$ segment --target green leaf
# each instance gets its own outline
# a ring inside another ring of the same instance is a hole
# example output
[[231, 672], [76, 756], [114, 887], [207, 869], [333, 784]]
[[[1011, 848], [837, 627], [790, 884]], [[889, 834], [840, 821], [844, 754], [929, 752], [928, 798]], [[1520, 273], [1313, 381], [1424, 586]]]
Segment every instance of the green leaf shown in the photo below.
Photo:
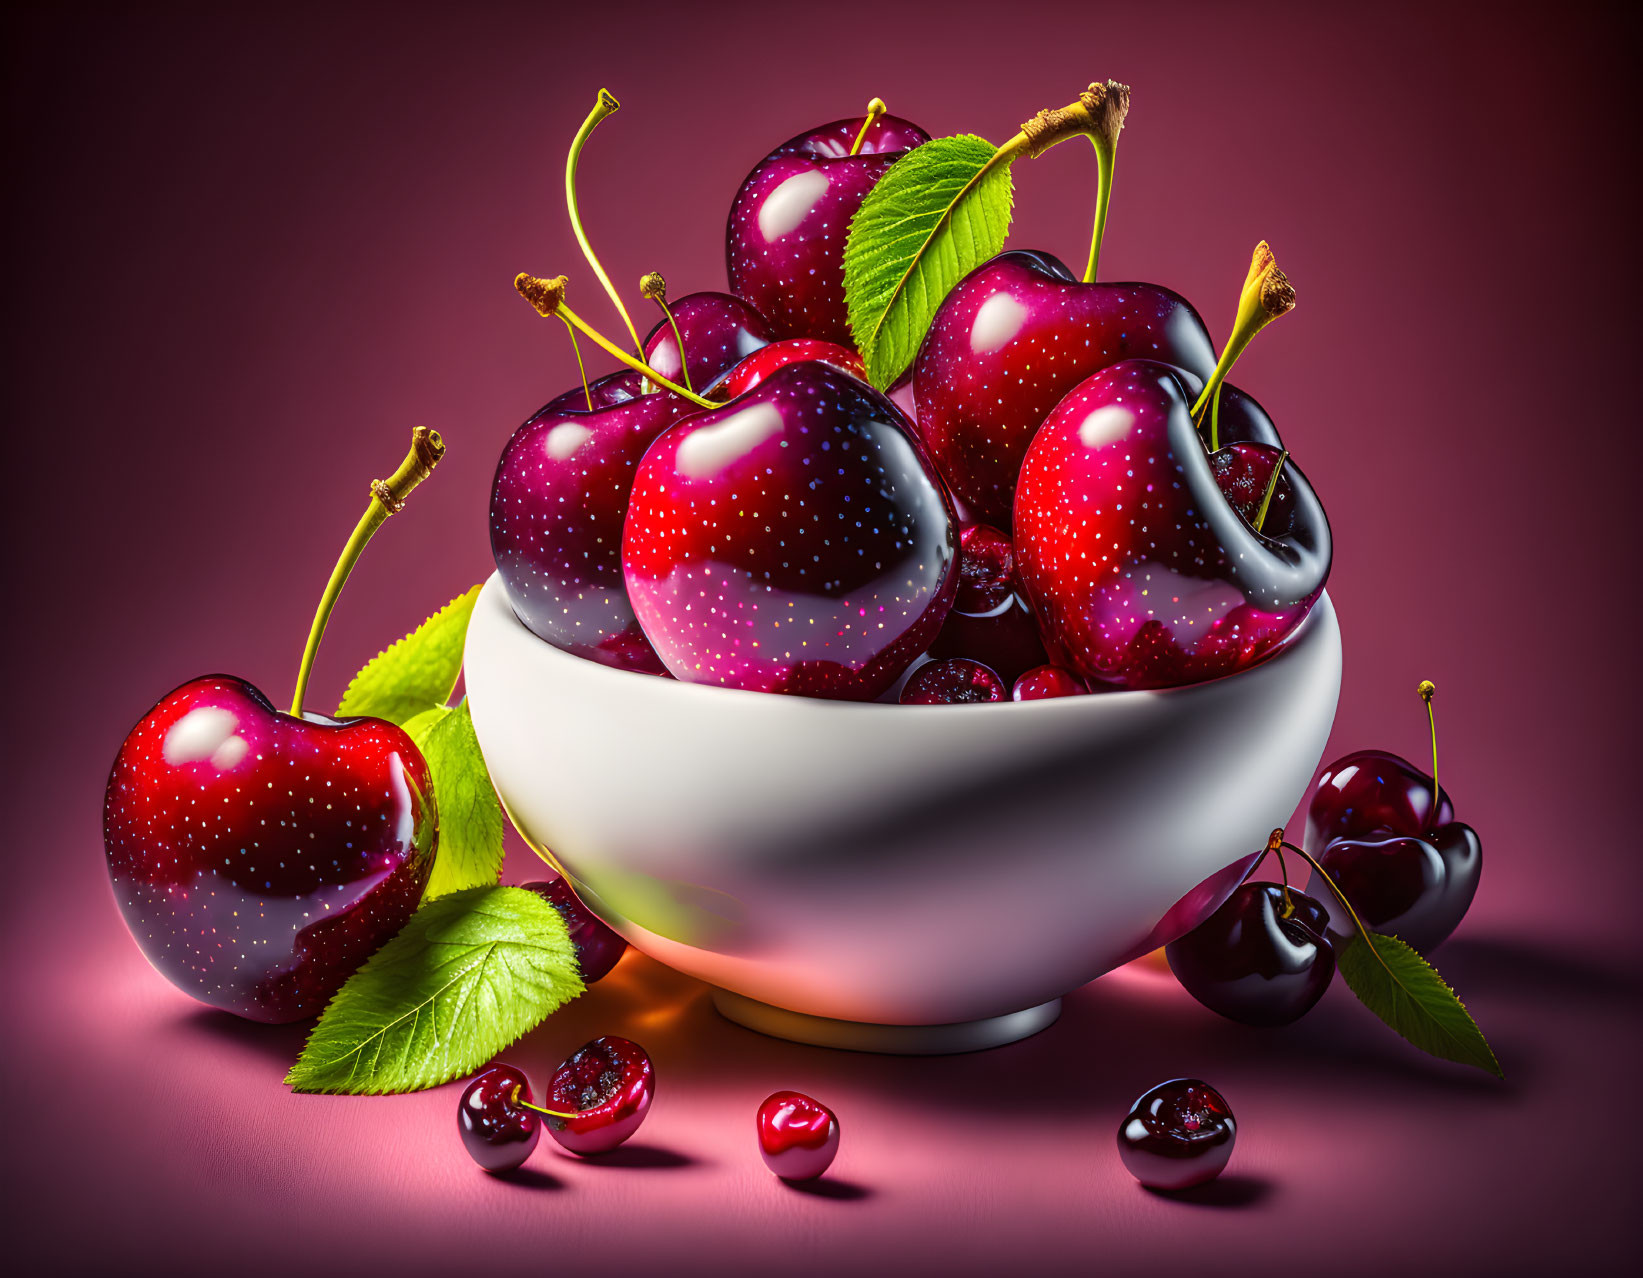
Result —
[[439, 818], [439, 840], [435, 862], [423, 899], [429, 900], [469, 888], [494, 884], [500, 876], [504, 855], [503, 812], [486, 768], [466, 700], [456, 708], [441, 708], [415, 716], [405, 727], [430, 767]]
[[941, 301], [963, 276], [1002, 249], [1012, 217], [1013, 188], [1008, 161], [990, 164], [998, 150], [981, 137], [960, 134], [921, 144], [891, 165], [852, 218], [845, 250], [845, 288], [849, 322], [873, 384], [886, 389], [912, 361]]
[[1482, 1069], [1499, 1077], [1504, 1076], [1490, 1046], [1463, 1004], [1430, 964], [1398, 937], [1359, 931], [1338, 955], [1338, 967], [1344, 979], [1363, 1004], [1412, 1044], [1437, 1057]]
[[457, 893], [423, 905], [403, 930], [369, 960], [334, 996], [285, 1081], [298, 1093], [397, 1094], [435, 1086], [476, 1069], [584, 989], [572, 941], [559, 911], [541, 897], [522, 888], [491, 886]]
[[456, 598], [406, 636], [387, 648], [363, 667], [350, 683], [338, 708], [338, 717], [371, 716], [402, 725], [419, 713], [444, 705], [449, 699], [461, 669], [467, 626], [481, 587], [476, 586]]

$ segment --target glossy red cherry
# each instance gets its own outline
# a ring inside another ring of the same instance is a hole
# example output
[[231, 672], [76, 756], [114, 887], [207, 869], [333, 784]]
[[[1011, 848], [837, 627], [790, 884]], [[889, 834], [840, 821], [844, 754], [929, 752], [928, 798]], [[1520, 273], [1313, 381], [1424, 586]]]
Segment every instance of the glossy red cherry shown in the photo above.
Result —
[[493, 556], [514, 612], [533, 633], [568, 652], [624, 668], [662, 674], [663, 668], [637, 623], [621, 576], [621, 536], [635, 469], [646, 449], [669, 425], [696, 410], [689, 401], [667, 392], [629, 395], [640, 375], [630, 372], [598, 380], [601, 406], [589, 412], [581, 387], [566, 393], [525, 422], [504, 447], [493, 481], [490, 506], [490, 536]]
[[568, 1151], [586, 1156], [610, 1151], [626, 1141], [642, 1124], [654, 1096], [654, 1071], [650, 1058], [638, 1044], [617, 1036], [601, 1036], [578, 1049], [558, 1067], [548, 1087], [546, 1099], [550, 1107], [570, 1114], [545, 1118], [551, 1136]]
[[[1419, 836], [1385, 833], [1333, 839], [1318, 856], [1319, 863], [1351, 902], [1360, 919], [1375, 932], [1394, 935], [1418, 951], [1429, 952], [1450, 936], [1468, 911], [1477, 890], [1481, 868], [1481, 843], [1473, 828], [1454, 821]], [[1353, 927], [1343, 907], [1319, 884], [1320, 895], [1328, 895], [1333, 932], [1349, 936]]]
[[253, 1020], [283, 1023], [316, 1015], [351, 973], [407, 922], [419, 903], [432, 866], [438, 836], [428, 765], [404, 730], [378, 719], [296, 718], [278, 711], [258, 689], [236, 676], [214, 675], [186, 682], [155, 704], [124, 740], [108, 780], [104, 805], [104, 836], [110, 878], [126, 923], [149, 961], [179, 988], [203, 1002]]
[[1070, 392], [1036, 434], [1022, 469], [1014, 527], [1019, 574], [1053, 662], [1095, 682], [1125, 688], [1163, 688], [1233, 673], [1258, 662], [1292, 634], [1322, 591], [1329, 569], [1332, 543], [1322, 508], [1300, 469], [1288, 464], [1278, 479], [1288, 526], [1258, 532], [1223, 492], [1190, 414], [1186, 391], [1174, 369], [1149, 361], [1132, 359], [1097, 373]]
[[796, 363], [819, 361], [865, 381], [865, 370], [859, 355], [853, 350], [833, 343], [807, 338], [792, 338], [773, 342], [759, 349], [739, 363], [709, 389], [709, 395], [727, 401], [746, 393], [778, 369]]
[[[777, 339], [777, 330], [757, 309], [737, 296], [717, 292], [697, 292], [667, 303], [683, 340], [691, 384], [700, 391], [762, 347]], [[685, 379], [673, 326], [664, 318], [649, 332], [644, 347], [646, 362], [659, 374], [677, 383]]]
[[541, 1132], [539, 1115], [518, 1102], [530, 1102], [534, 1099], [527, 1077], [519, 1069], [504, 1064], [491, 1067], [475, 1077], [460, 1096], [457, 1118], [458, 1129], [467, 1152], [481, 1168], [492, 1173], [510, 1171], [521, 1166], [537, 1146]]
[[920, 667], [906, 683], [898, 699], [902, 705], [960, 704], [1001, 702], [1009, 699], [1007, 686], [996, 672], [978, 662], [961, 657], [930, 662]]
[[1291, 1023], [1313, 1007], [1326, 991], [1335, 971], [1334, 951], [1327, 937], [1329, 911], [1309, 895], [1268, 882], [1249, 882], [1240, 886], [1216, 912], [1192, 931], [1165, 946], [1166, 957], [1180, 984], [1204, 1006], [1230, 1019], [1251, 1025], [1273, 1026]]
[[564, 919], [576, 951], [581, 974], [585, 983], [591, 985], [609, 973], [628, 948], [626, 941], [594, 915], [581, 901], [562, 876], [554, 874], [550, 879], [522, 884], [523, 888], [535, 892], [556, 907]]
[[832, 122], [794, 137], [777, 148], [751, 170], [731, 204], [726, 233], [727, 270], [732, 292], [753, 304], [786, 337], [809, 337], [853, 347], [844, 298], [843, 255], [849, 223], [864, 198], [898, 157], [930, 138], [920, 127], [892, 115], [876, 114]]
[[830, 1109], [806, 1095], [793, 1091], [778, 1091], [766, 1099], [757, 1110], [756, 1126], [761, 1155], [772, 1172], [786, 1181], [804, 1181], [819, 1177], [830, 1167], [838, 1151], [840, 1129], [837, 1118]]
[[1012, 691], [1012, 700], [1019, 702], [1033, 700], [1085, 695], [1089, 690], [1082, 680], [1067, 671], [1052, 665], [1041, 665], [1025, 673], [1015, 681]]
[[1008, 684], [1030, 668], [1044, 664], [1047, 657], [1029, 606], [1020, 592], [1016, 576], [1014, 548], [1006, 535], [989, 526], [971, 523], [961, 527], [959, 582], [953, 605], [930, 651], [933, 658], [964, 657], [987, 666]]
[[957, 538], [946, 496], [899, 410], [867, 384], [820, 362], [784, 366], [731, 404], [683, 420], [656, 440], [639, 466], [623, 537], [623, 564], [628, 593], [646, 634], [671, 673], [683, 680], [753, 690], [869, 701], [891, 685], [938, 633], [956, 587]]
[[938, 310], [914, 365], [914, 387], [921, 433], [943, 477], [974, 517], [1008, 530], [1012, 525], [1013, 501], [1021, 465], [1034, 434], [1061, 398], [1090, 375], [1128, 358], [1143, 358], [1181, 367], [1200, 385], [1216, 364], [1214, 349], [1202, 319], [1182, 297], [1157, 285], [1134, 283], [1080, 283], [1055, 256], [1011, 250], [980, 266], [951, 291]]
[[1118, 1129], [1118, 1150], [1125, 1167], [1145, 1187], [1168, 1191], [1185, 1189], [1212, 1180], [1225, 1169], [1236, 1140], [1236, 1121], [1224, 1098], [1206, 1083], [1195, 1079], [1175, 1079], [1152, 1088], [1136, 1101]]

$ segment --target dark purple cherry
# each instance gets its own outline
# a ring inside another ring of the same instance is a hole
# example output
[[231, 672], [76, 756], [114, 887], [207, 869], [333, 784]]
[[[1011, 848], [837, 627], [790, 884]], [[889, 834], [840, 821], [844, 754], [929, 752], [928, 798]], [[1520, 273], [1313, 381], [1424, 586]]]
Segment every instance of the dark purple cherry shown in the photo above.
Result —
[[1228, 1163], [1236, 1138], [1236, 1121], [1224, 1098], [1206, 1083], [1195, 1079], [1175, 1079], [1152, 1088], [1136, 1101], [1118, 1129], [1117, 1141], [1120, 1157], [1127, 1169], [1144, 1187], [1167, 1191], [1186, 1189], [1216, 1178]]
[[639, 374], [626, 371], [597, 381], [599, 407], [589, 412], [581, 387], [561, 397], [522, 424], [504, 448], [494, 478], [489, 512], [492, 553], [514, 611], [532, 632], [561, 649], [612, 665], [654, 673], [664, 671], [636, 621], [621, 575], [621, 536], [635, 469], [646, 449], [669, 425], [696, 410], [690, 402], [669, 392], [626, 396]]
[[1089, 691], [1088, 686], [1076, 676], [1061, 668], [1046, 664], [1027, 671], [1017, 679], [1012, 689], [1012, 701], [1025, 701], [1086, 695]]
[[[757, 350], [777, 339], [776, 329], [759, 311], [739, 297], [717, 292], [697, 292], [667, 303], [684, 344], [691, 386], [700, 391]], [[680, 384], [684, 381], [678, 341], [668, 320], [664, 318], [652, 329], [645, 342], [646, 362], [660, 375]]]
[[945, 494], [899, 409], [860, 380], [819, 361], [784, 366], [723, 408], [697, 413], [660, 435], [639, 465], [623, 536], [623, 565], [628, 594], [646, 634], [670, 672], [683, 680], [745, 689], [867, 701], [885, 691], [937, 635], [956, 589], [957, 535]]
[[557, 909], [564, 919], [577, 953], [578, 962], [584, 982], [591, 985], [607, 975], [627, 949], [626, 941], [594, 915], [581, 901], [562, 876], [555, 875], [548, 880], [526, 883], [521, 886], [540, 895]]
[[900, 155], [930, 139], [923, 129], [905, 120], [882, 113], [883, 104], [875, 100], [868, 116], [839, 120], [796, 136], [775, 149], [748, 174], [731, 205], [726, 234], [727, 269], [731, 290], [770, 319], [782, 337], [809, 337], [854, 347], [844, 298], [843, 255], [849, 222], [870, 190]]
[[570, 1114], [545, 1119], [552, 1137], [566, 1149], [581, 1156], [606, 1152], [619, 1146], [637, 1130], [648, 1112], [654, 1095], [654, 1070], [648, 1054], [635, 1042], [616, 1036], [602, 1036], [581, 1047], [559, 1066], [547, 1088], [547, 1106]]
[[[1436, 780], [1437, 756], [1435, 720], [1431, 705], [1436, 686], [1423, 680], [1416, 690], [1424, 702], [1432, 737], [1433, 774], [1429, 776], [1400, 756], [1377, 750], [1358, 751], [1331, 764], [1320, 777], [1308, 808], [1304, 845], [1341, 889], [1366, 927], [1395, 936], [1419, 951], [1430, 951], [1453, 932], [1471, 905], [1481, 876], [1481, 843], [1474, 829], [1454, 820], [1453, 805]], [[1348, 913], [1331, 894], [1326, 898], [1336, 933], [1351, 933]]]
[[1268, 882], [1249, 882], [1240, 886], [1216, 912], [1192, 931], [1165, 946], [1166, 958], [1182, 986], [1206, 1007], [1230, 1019], [1259, 1027], [1290, 1024], [1315, 1005], [1327, 989], [1335, 970], [1334, 950], [1326, 937], [1330, 913], [1309, 895]]
[[1032, 668], [1048, 661], [1030, 608], [1018, 590], [1013, 546], [1006, 535], [989, 526], [971, 523], [961, 527], [959, 582], [954, 604], [929, 652], [936, 658], [963, 657], [990, 667], [1007, 685]]
[[964, 704], [1001, 702], [1009, 699], [1007, 686], [996, 672], [981, 663], [963, 658], [949, 658], [930, 662], [920, 667], [907, 682], [900, 695], [900, 703], [904, 705]]
[[1216, 363], [1214, 350], [1203, 321], [1184, 298], [1158, 285], [1135, 283], [1080, 283], [1056, 257], [1043, 253], [1010, 250], [973, 271], [943, 300], [914, 364], [914, 386], [920, 432], [954, 494], [980, 520], [1010, 529], [1018, 474], [1034, 433], [1061, 399], [1086, 377], [1121, 361], [1137, 357], [1180, 367], [1202, 384]]
[[480, 1167], [492, 1174], [519, 1168], [537, 1146], [541, 1131], [539, 1115], [520, 1103], [534, 1100], [527, 1077], [519, 1069], [500, 1063], [475, 1076], [461, 1095], [457, 1118], [459, 1132], [469, 1154]]

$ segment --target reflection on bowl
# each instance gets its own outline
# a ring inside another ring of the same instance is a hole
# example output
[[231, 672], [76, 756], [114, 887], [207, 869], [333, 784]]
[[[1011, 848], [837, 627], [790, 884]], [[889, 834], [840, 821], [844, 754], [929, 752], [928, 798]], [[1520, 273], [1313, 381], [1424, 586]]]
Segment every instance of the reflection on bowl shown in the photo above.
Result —
[[898, 1051], [963, 1050], [1018, 1038], [1053, 1021], [1061, 995], [1195, 924], [1229, 892], [1248, 858], [1293, 811], [1316, 767], [1334, 716], [1341, 670], [1339, 626], [1327, 595], [1288, 644], [1263, 664], [1221, 680], [1179, 689], [985, 705], [908, 706], [833, 702], [701, 686], [613, 669], [557, 651], [518, 623], [495, 576], [485, 585], [469, 627], [465, 678], [476, 730], [497, 789], [521, 834], [563, 869], [589, 906], [645, 954], [718, 987], [721, 1011], [757, 1028], [803, 1040]]

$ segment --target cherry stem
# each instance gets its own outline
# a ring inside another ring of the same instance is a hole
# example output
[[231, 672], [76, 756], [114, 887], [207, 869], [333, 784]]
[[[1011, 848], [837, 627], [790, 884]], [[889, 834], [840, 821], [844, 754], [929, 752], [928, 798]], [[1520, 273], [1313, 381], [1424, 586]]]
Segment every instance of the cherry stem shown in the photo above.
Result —
[[1275, 854], [1279, 861], [1284, 901], [1283, 918], [1290, 918], [1294, 912], [1294, 906], [1291, 898], [1289, 877], [1287, 873], [1287, 863], [1282, 852], [1282, 829], [1272, 831], [1266, 846], [1256, 864], [1251, 870], [1252, 875], [1269, 854]]
[[595, 128], [620, 108], [619, 102], [608, 90], [601, 88], [593, 108], [574, 137], [566, 163], [565, 178], [566, 200], [573, 232], [583, 254], [626, 326], [633, 340], [635, 350], [642, 356], [642, 346], [632, 320], [613, 284], [593, 250], [582, 225], [578, 209], [575, 184], [577, 167], [582, 150]]
[[554, 1117], [562, 1119], [572, 1119], [578, 1116], [576, 1112], [565, 1112], [548, 1109], [534, 1104], [521, 1098], [522, 1085], [516, 1085], [509, 1099], [509, 1103], [549, 1117]]
[[1425, 705], [1431, 736], [1432, 759], [1433, 801], [1432, 826], [1436, 827], [1441, 798], [1441, 792], [1438, 781], [1438, 756], [1435, 718], [1432, 703], [1435, 692], [1435, 684], [1429, 680], [1422, 680], [1417, 689]]
[[413, 428], [410, 449], [398, 468], [387, 480], [373, 480], [370, 486], [370, 503], [347, 542], [330, 576], [313, 619], [301, 660], [290, 712], [291, 716], [300, 718], [312, 668], [330, 616], [350, 573], [377, 529], [393, 514], [401, 510], [408, 495], [430, 474], [445, 452], [445, 445], [439, 433], [423, 426]]
[[1254, 528], [1257, 533], [1262, 532], [1279, 479], [1290, 456], [1287, 450], [1282, 450], [1267, 485], [1254, 522]]
[[658, 272], [650, 272], [641, 278], [640, 289], [642, 296], [654, 300], [661, 310], [673, 333], [678, 351], [684, 386], [694, 394], [693, 385], [689, 373], [681, 331], [674, 315], [667, 303], [665, 278]]
[[854, 156], [860, 152], [869, 129], [876, 120], [887, 112], [887, 106], [881, 98], [875, 97], [868, 104], [864, 121], [849, 151], [849, 155]]
[[1113, 183], [1117, 142], [1129, 108], [1130, 89], [1109, 80], [1105, 86], [1091, 86], [1091, 96], [1098, 87], [1101, 91], [1093, 113], [1095, 127], [1089, 134], [1098, 162], [1098, 181], [1097, 206], [1088, 261], [1083, 282], [1095, 283], [1104, 238]]
[[621, 349], [589, 325], [563, 301], [566, 282], [565, 276], [547, 279], [521, 272], [514, 280], [515, 288], [543, 317], [561, 317], [614, 357], [660, 386], [704, 408], [716, 408], [722, 405], [706, 399], [655, 372], [648, 364]]
[[567, 320], [563, 320], [571, 342], [578, 367], [588, 411], [592, 412], [594, 407], [591, 395], [591, 391], [580, 350], [575, 328]]
[[[1268, 324], [1295, 306], [1295, 291], [1285, 274], [1277, 267], [1274, 254], [1264, 239], [1256, 246], [1241, 294], [1233, 327], [1213, 372], [1192, 409], [1192, 419], [1201, 427], [1206, 408], [1218, 404], [1220, 388], [1231, 368], [1256, 334]], [[1218, 413], [1212, 413], [1209, 452], [1219, 451]]]

